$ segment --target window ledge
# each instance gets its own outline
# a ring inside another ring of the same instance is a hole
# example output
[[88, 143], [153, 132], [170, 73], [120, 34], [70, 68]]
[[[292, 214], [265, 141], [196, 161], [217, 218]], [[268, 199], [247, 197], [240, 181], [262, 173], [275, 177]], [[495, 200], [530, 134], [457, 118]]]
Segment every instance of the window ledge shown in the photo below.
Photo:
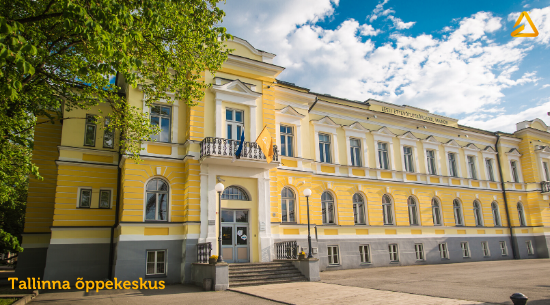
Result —
[[158, 275], [146, 275], [145, 278], [167, 278], [167, 275], [165, 274], [162, 274]]
[[295, 222], [282, 222], [279, 224], [284, 225], [296, 225], [299, 223]]

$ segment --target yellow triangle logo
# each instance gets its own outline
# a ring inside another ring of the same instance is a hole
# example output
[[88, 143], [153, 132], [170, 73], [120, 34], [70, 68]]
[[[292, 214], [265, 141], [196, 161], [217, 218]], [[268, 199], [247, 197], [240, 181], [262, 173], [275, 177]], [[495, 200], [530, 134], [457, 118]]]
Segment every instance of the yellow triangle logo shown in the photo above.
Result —
[[532, 29], [533, 29], [534, 33], [519, 33], [524, 30], [525, 26], [526, 25], [522, 25], [511, 33], [512, 38], [513, 37], [537, 37], [539, 33], [527, 12], [523, 11], [520, 15], [517, 20], [514, 26], [515, 27], [519, 25], [524, 15], [527, 20]]

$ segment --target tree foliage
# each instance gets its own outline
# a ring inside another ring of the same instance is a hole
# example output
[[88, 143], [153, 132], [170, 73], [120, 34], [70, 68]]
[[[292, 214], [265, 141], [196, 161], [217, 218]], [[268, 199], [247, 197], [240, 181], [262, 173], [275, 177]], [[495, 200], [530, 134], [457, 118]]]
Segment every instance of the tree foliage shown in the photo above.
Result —
[[[217, 71], [227, 57], [228, 51], [223, 48], [223, 41], [231, 37], [218, 25], [225, 13], [216, 6], [219, 0], [141, 0], [0, 0], [0, 154], [0, 205], [17, 194], [17, 186], [25, 181], [29, 174], [38, 175], [38, 169], [31, 161], [34, 127], [46, 120], [53, 123], [63, 119], [61, 110], [86, 109], [105, 103], [110, 106], [108, 129], [120, 131], [120, 148], [138, 161], [142, 142], [150, 139], [158, 130], [140, 110], [128, 104], [118, 88], [112, 81], [113, 76], [123, 77], [130, 86], [141, 86], [147, 105], [162, 99], [169, 101], [178, 100], [190, 105], [203, 97], [206, 84], [202, 82], [200, 71]], [[104, 116], [98, 117], [100, 123]]]

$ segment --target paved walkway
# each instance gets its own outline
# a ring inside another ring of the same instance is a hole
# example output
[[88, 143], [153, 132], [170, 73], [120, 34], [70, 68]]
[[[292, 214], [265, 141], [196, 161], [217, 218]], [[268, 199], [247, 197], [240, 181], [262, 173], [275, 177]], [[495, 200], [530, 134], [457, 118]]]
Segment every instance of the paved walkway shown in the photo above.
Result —
[[295, 283], [275, 284], [270, 285], [243, 287], [235, 288], [230, 290], [257, 296], [271, 300], [289, 304], [304, 305], [344, 304], [348, 305], [357, 304], [370, 304], [374, 305], [381, 304], [432, 305], [430, 304], [445, 305], [482, 304], [489, 304], [461, 300], [427, 296], [396, 292], [346, 286], [316, 282], [299, 282]]

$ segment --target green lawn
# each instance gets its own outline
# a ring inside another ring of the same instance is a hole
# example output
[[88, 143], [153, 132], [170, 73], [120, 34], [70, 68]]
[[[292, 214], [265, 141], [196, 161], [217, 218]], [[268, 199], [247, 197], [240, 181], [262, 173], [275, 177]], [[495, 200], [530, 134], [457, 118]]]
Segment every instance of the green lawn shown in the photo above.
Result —
[[0, 305], [10, 305], [17, 301], [19, 299], [13, 298], [0, 298]]

